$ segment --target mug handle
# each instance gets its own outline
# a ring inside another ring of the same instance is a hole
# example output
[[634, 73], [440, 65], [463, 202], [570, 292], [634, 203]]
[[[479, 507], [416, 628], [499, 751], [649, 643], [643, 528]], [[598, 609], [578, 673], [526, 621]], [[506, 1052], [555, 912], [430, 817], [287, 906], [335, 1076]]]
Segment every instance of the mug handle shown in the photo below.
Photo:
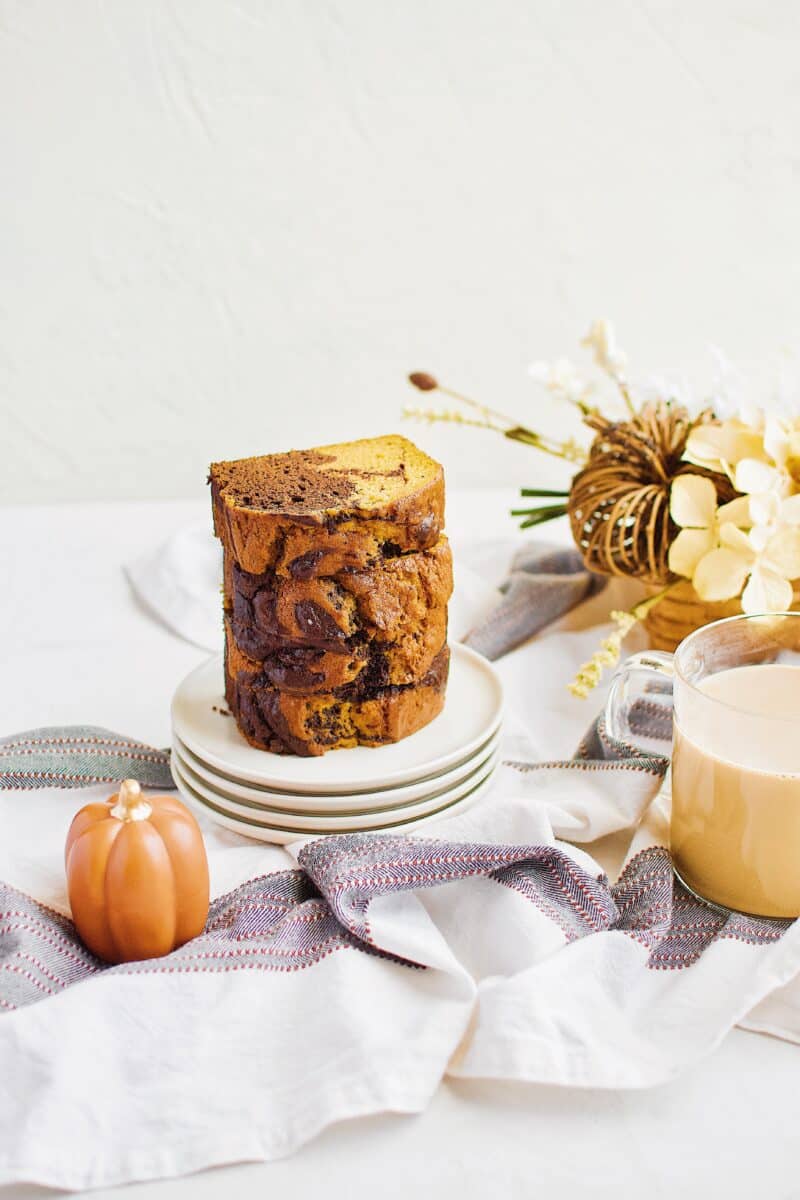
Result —
[[674, 660], [672, 654], [659, 651], [643, 651], [632, 655], [619, 667], [612, 680], [605, 707], [604, 720], [606, 731], [611, 738], [647, 753], [668, 754], [672, 731], [672, 682], [674, 675]]

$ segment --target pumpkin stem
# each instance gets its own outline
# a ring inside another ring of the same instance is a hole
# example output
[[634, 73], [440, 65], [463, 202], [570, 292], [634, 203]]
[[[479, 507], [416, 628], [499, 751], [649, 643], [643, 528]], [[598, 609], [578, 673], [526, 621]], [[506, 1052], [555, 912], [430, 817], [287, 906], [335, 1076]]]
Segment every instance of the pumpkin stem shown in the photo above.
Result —
[[151, 815], [152, 807], [142, 794], [141, 787], [137, 780], [129, 779], [121, 782], [116, 804], [111, 810], [111, 815], [123, 821], [140, 820], [146, 820]]

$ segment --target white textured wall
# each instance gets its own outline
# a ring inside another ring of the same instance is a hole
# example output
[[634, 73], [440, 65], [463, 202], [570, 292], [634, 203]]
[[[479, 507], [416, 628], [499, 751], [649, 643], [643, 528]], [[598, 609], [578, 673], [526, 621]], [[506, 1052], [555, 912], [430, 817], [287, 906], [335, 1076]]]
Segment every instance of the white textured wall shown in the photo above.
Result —
[[[645, 367], [695, 368], [709, 339], [750, 360], [795, 340], [800, 312], [800, 13], [796, 0], [242, 0], [0, 1], [0, 404], [3, 500], [188, 495], [201, 492], [207, 460], [384, 431], [397, 427], [408, 368], [424, 367], [546, 426], [565, 418], [538, 398], [524, 371], [531, 358], [569, 352], [593, 315], [612, 315], [629, 354]], [[472, 431], [408, 429], [445, 459], [451, 483], [523, 481], [534, 476], [533, 452]]]

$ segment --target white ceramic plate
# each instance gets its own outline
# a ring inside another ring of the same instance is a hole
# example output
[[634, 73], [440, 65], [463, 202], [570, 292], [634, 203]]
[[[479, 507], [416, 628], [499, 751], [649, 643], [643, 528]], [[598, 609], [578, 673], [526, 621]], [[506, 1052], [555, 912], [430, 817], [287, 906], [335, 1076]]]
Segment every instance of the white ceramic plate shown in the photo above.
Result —
[[[232, 817], [218, 807], [205, 800], [183, 780], [178, 769], [173, 768], [177, 788], [184, 801], [220, 825], [243, 836], [259, 841], [277, 844], [287, 844], [305, 837], [322, 836], [335, 836], [339, 833], [352, 832], [357, 830], [338, 830], [334, 833], [327, 830], [298, 830], [279, 825], [268, 825]], [[376, 828], [359, 825], [357, 829], [367, 832], [415, 832], [419, 827], [428, 825], [441, 818], [453, 816], [468, 809], [486, 793], [494, 777], [493, 771], [472, 789], [460, 798], [427, 816], [397, 822]]]
[[470, 757], [498, 728], [502, 718], [503, 696], [499, 677], [486, 659], [460, 644], [451, 646], [450, 673], [444, 709], [429, 725], [401, 741], [376, 748], [361, 747], [331, 751], [322, 756], [305, 758], [291, 755], [278, 755], [251, 747], [239, 733], [233, 718], [214, 710], [226, 707], [223, 692], [223, 660], [220, 655], [199, 666], [179, 685], [172, 702], [172, 728], [181, 742], [207, 765], [238, 780], [282, 791], [324, 794], [368, 792], [416, 781], [446, 770]]
[[173, 754], [172, 763], [173, 774], [194, 791], [201, 798], [232, 817], [268, 825], [277, 825], [303, 832], [339, 832], [375, 828], [431, 814], [461, 798], [472, 790], [496, 769], [500, 753], [495, 752], [458, 783], [416, 801], [380, 810], [343, 812], [299, 813], [266, 807], [263, 803], [242, 802], [223, 789], [210, 786], [193, 773], [180, 756]]
[[243, 783], [215, 771], [196, 756], [173, 734], [172, 753], [178, 756], [181, 765], [187, 767], [190, 773], [212, 789], [227, 793], [236, 800], [305, 815], [326, 815], [339, 812], [348, 813], [372, 811], [391, 808], [422, 799], [451, 787], [475, 771], [477, 767], [491, 756], [499, 744], [500, 734], [499, 730], [468, 758], [449, 770], [410, 784], [363, 793], [325, 795], [321, 793], [308, 794], [279, 791]]

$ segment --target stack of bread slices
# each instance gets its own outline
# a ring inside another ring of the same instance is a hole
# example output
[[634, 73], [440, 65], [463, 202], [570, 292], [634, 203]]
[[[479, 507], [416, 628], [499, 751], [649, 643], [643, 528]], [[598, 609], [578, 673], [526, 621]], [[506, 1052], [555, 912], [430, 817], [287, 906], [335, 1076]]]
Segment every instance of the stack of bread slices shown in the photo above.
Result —
[[405, 438], [392, 436], [213, 464], [210, 471], [215, 532], [224, 548], [225, 685], [227, 702], [243, 735], [252, 745], [274, 752], [317, 756], [330, 749], [397, 741], [431, 721], [443, 707], [448, 672], [447, 605], [452, 589], [452, 558], [444, 526], [444, 481], [442, 468]]

